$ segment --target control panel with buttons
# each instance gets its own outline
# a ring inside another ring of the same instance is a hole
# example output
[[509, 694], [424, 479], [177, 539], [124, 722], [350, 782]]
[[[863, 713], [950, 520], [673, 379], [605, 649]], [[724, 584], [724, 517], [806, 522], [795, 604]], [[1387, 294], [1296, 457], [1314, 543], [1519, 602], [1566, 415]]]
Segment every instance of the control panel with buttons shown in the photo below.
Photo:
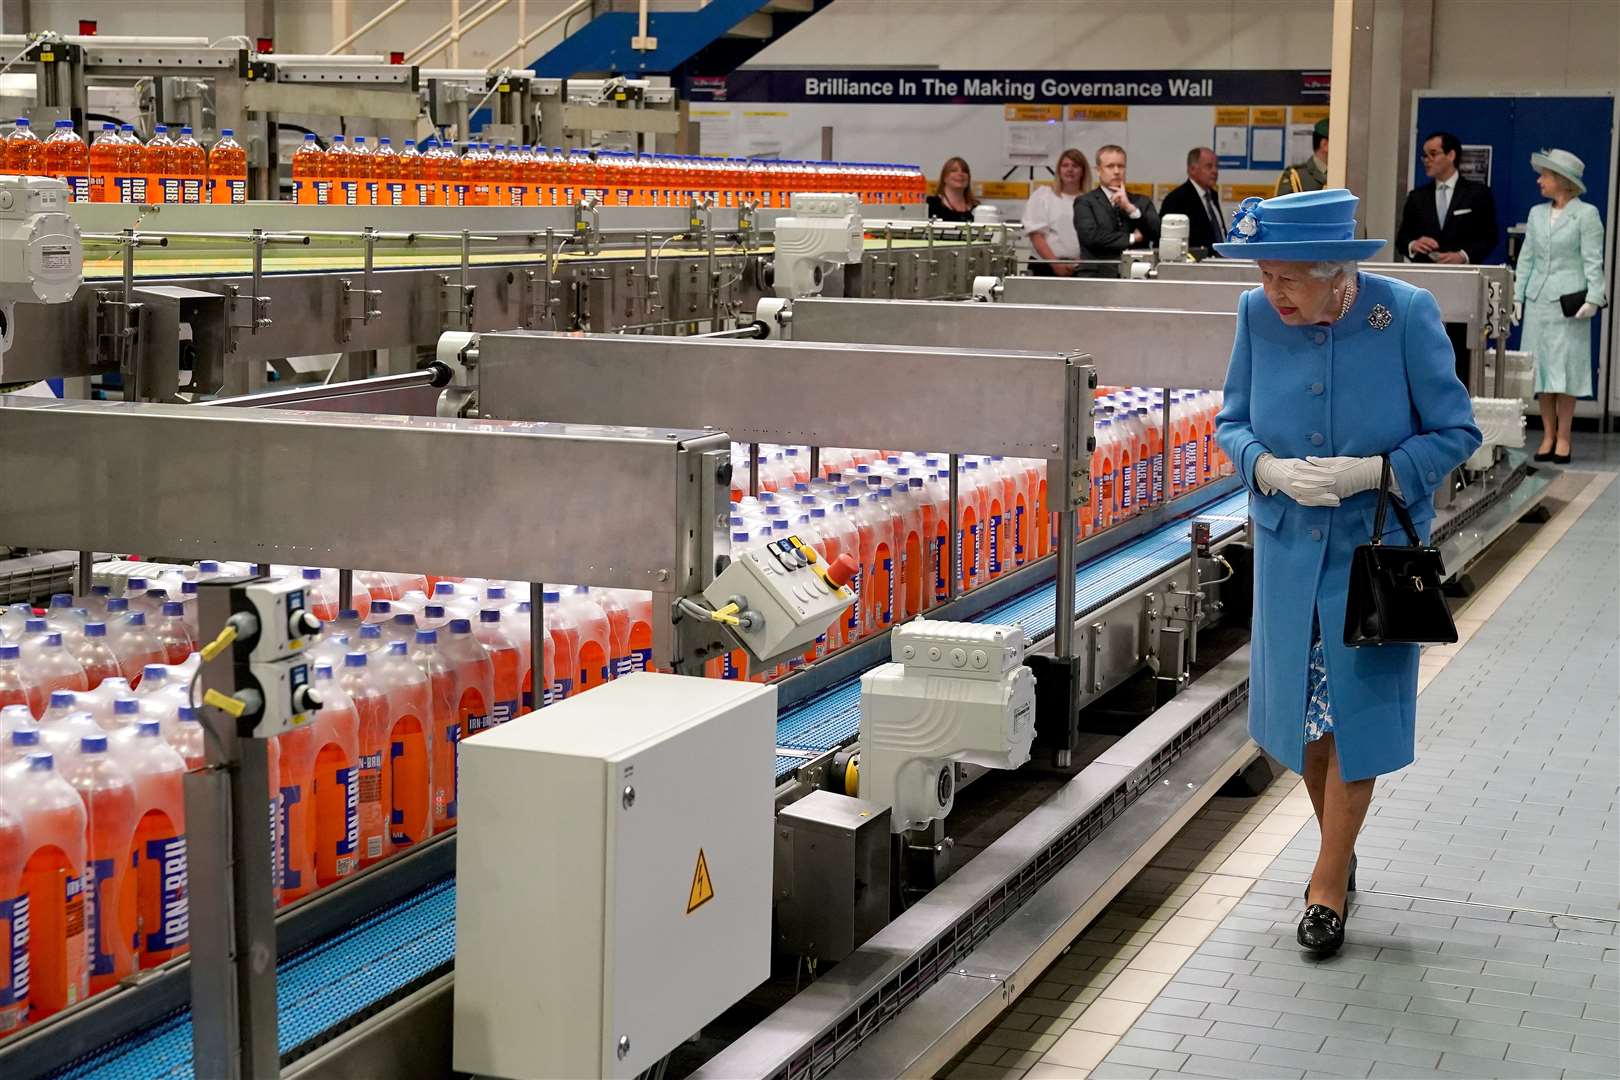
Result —
[[731, 563], [704, 592], [704, 597], [717, 612], [735, 603], [737, 622], [727, 627], [755, 660], [765, 664], [804, 651], [856, 600], [847, 567], [837, 563], [829, 566], [815, 550], [796, 536], [788, 536], [735, 554]]

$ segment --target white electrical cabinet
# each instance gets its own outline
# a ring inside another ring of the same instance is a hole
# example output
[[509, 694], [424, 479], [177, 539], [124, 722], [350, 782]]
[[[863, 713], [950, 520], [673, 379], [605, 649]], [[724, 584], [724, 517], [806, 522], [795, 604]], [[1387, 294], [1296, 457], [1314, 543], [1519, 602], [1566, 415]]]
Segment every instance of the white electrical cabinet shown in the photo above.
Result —
[[456, 1071], [496, 1077], [635, 1077], [769, 977], [776, 691], [770, 686], [639, 672], [462, 741], [460, 748], [453, 1060]]

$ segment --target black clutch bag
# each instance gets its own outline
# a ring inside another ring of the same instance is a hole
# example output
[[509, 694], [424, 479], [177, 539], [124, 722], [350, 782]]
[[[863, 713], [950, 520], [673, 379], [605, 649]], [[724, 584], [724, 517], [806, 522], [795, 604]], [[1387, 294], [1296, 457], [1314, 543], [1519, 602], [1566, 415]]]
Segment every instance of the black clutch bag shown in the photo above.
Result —
[[1574, 318], [1579, 310], [1586, 301], [1586, 290], [1582, 289], [1577, 291], [1560, 295], [1559, 300], [1563, 314], [1567, 318]]
[[1379, 496], [1370, 543], [1356, 547], [1351, 561], [1344, 633], [1345, 645], [1355, 647], [1388, 644], [1450, 644], [1459, 638], [1440, 587], [1445, 575], [1439, 549], [1423, 545], [1406, 509], [1395, 500], [1393, 509], [1409, 540], [1409, 547], [1382, 544], [1386, 512], [1390, 506], [1391, 465], [1384, 457]]

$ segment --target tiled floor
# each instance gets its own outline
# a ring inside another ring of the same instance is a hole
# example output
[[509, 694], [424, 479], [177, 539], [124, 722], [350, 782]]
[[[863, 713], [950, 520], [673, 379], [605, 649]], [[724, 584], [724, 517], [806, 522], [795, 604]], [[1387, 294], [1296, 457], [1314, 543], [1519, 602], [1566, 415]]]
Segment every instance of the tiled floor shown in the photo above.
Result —
[[1620, 482], [1603, 466], [1602, 475], [1570, 473], [1556, 489], [1569, 503], [1499, 570], [1459, 614], [1460, 645], [1425, 651], [1420, 682], [1418, 761], [1381, 781], [1359, 844], [1359, 889], [1349, 917], [1347, 948], [1330, 961], [1314, 962], [1299, 950], [1293, 936], [1318, 833], [1298, 777], [1284, 773], [1258, 800], [1213, 800], [1029, 991], [944, 1074], [952, 1080], [1179, 1076], [1228, 1077], [1620, 1077], [1620, 826], [1616, 806], [1620, 762]]

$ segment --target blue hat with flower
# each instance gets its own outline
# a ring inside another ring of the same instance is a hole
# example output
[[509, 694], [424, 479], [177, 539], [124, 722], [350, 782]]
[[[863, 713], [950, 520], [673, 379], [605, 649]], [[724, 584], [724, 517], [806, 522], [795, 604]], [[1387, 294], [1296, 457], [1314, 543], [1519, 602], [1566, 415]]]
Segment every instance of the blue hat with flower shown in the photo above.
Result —
[[1295, 261], [1348, 261], [1368, 258], [1383, 248], [1385, 240], [1355, 238], [1356, 225], [1355, 214], [1359, 199], [1345, 188], [1334, 188], [1292, 193], [1264, 200], [1252, 197], [1244, 200], [1236, 212], [1226, 242], [1213, 245], [1217, 254], [1232, 258]]

